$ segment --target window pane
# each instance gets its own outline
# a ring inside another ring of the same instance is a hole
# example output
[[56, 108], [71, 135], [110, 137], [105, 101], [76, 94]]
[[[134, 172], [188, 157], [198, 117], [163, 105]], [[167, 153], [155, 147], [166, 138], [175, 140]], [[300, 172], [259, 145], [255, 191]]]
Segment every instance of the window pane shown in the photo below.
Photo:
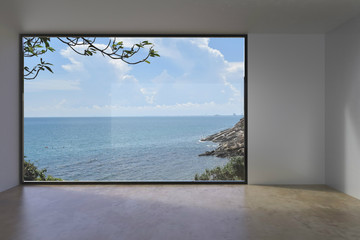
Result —
[[143, 37], [139, 38], [123, 37], [50, 37], [29, 36], [23, 37], [24, 55], [24, 152], [25, 158], [24, 181], [49, 180], [80, 181], [192, 181], [196, 180], [223, 181], [238, 181], [245, 180], [244, 103], [244, 83], [245, 41], [244, 37]]

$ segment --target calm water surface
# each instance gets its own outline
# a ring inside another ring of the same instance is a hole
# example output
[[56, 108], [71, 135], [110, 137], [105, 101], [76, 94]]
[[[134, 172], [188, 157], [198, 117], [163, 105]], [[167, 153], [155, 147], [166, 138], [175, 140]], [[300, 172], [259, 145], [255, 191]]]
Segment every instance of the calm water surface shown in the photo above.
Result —
[[182, 180], [193, 180], [195, 173], [201, 173], [206, 169], [225, 164], [228, 160], [210, 156], [198, 158], [198, 154], [214, 149], [216, 144], [209, 142], [199, 142], [201, 138], [233, 126], [242, 117], [238, 116], [211, 116], [209, 117], [119, 117], [97, 118], [24, 118], [24, 154], [39, 167], [48, 169], [48, 174], [67, 180]]

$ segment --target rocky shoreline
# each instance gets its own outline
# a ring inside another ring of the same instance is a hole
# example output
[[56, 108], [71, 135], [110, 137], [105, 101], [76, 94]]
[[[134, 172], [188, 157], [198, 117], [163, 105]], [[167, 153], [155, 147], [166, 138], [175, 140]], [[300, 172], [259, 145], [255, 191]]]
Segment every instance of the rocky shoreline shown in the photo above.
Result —
[[239, 156], [243, 156], [245, 148], [244, 141], [244, 130], [245, 122], [243, 117], [239, 122], [234, 125], [234, 127], [227, 129], [201, 139], [201, 141], [211, 141], [219, 144], [217, 148], [211, 151], [207, 151], [203, 154], [199, 154], [199, 156], [214, 156], [223, 158], [228, 157]]

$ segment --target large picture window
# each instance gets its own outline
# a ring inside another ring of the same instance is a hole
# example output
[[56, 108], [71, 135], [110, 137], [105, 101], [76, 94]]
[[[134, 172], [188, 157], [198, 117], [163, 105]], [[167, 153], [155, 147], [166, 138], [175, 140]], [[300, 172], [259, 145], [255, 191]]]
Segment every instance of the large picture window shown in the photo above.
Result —
[[246, 36], [130, 36], [96, 35], [92, 36], [56, 35], [43, 36], [37, 35], [21, 35], [23, 73], [21, 80], [23, 84], [24, 101], [22, 106], [23, 114], [22, 178], [24, 182], [51, 181], [78, 182], [229, 182], [246, 182]]

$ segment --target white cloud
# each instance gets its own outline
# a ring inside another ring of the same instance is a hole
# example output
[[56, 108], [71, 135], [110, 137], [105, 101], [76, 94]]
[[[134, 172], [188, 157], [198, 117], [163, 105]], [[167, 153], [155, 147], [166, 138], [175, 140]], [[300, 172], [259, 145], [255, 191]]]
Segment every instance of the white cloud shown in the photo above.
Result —
[[226, 60], [226, 66], [227, 64], [226, 70], [227, 72], [232, 73], [237, 72], [239, 73], [243, 73], [244, 71], [244, 62], [227, 62]]
[[26, 93], [27, 92], [36, 92], [53, 90], [54, 91], [66, 91], [81, 90], [80, 85], [80, 81], [78, 80], [71, 80], [53, 79], [39, 80], [41, 79], [34, 81], [26, 81], [24, 84]]
[[[61, 55], [69, 60], [70, 62], [71, 63], [67, 64], [60, 66], [65, 70], [71, 72], [84, 70], [83, 62], [82, 64], [81, 62], [76, 60], [75, 57], [77, 54], [69, 47], [66, 49], [62, 49], [60, 52]], [[79, 50], [83, 49], [85, 48], [80, 46], [76, 48]]]
[[209, 45], [210, 39], [208, 38], [196, 38], [194, 39], [190, 39], [190, 42], [195, 45], [200, 49], [201, 49], [205, 50], [215, 57], [218, 57], [224, 59], [224, 57], [222, 53], [218, 50], [210, 47]]
[[62, 108], [67, 101], [66, 99], [62, 99], [59, 103], [55, 105], [55, 108], [58, 109]]
[[71, 64], [68, 64], [62, 65], [62, 68], [67, 71], [71, 72], [75, 71], [79, 71], [84, 70], [83, 64], [80, 62], [71, 57], [67, 58], [70, 60]]
[[120, 60], [110, 59], [107, 61], [115, 68], [116, 74], [118, 77], [119, 82], [121, 82], [127, 79], [133, 79], [134, 81], [135, 77], [133, 76], [128, 74], [131, 70], [132, 69], [129, 64], [126, 63]]
[[29, 117], [36, 116], [41, 117], [45, 111], [47, 117], [63, 117], [70, 116], [74, 117], [95, 116], [169, 116], [200, 116], [209, 115], [209, 111], [222, 115], [231, 115], [235, 113], [242, 116], [243, 102], [237, 102], [221, 104], [218, 104], [214, 102], [196, 103], [191, 102], [181, 103], [170, 105], [154, 105], [132, 106], [125, 106], [118, 104], [111, 104], [99, 105], [95, 104], [90, 107], [73, 107], [69, 105], [64, 106], [67, 101], [64, 99], [57, 104], [44, 106], [28, 107], [25, 110], [25, 116]]
[[[69, 49], [61, 51], [61, 55], [69, 60], [68, 64], [61, 66], [70, 73], [65, 76], [75, 76], [80, 79], [82, 88], [92, 90], [92, 97], [85, 93], [82, 95], [86, 101], [68, 98], [63, 103], [58, 99], [62, 112], [52, 113], [67, 116], [104, 116], [108, 115], [117, 116], [166, 115], [196, 115], [241, 113], [243, 106], [243, 86], [244, 62], [228, 62], [220, 51], [209, 46], [209, 39], [199, 38], [186, 38], [168, 39], [155, 38], [146, 40], [155, 43], [155, 48], [161, 56], [157, 62], [166, 62], [165, 65], [146, 64], [130, 65], [118, 60], [114, 60], [104, 57], [100, 54], [90, 57], [81, 56]], [[38, 80], [27, 86], [27, 91], [60, 90], [80, 90], [80, 81], [56, 80], [47, 82]], [[128, 46], [143, 40], [138, 38], [123, 38], [122, 41]], [[102, 88], [97, 89], [91, 89], [98, 85], [100, 80]], [[50, 112], [56, 103], [48, 108]], [[80, 103], [87, 106], [79, 107]], [[146, 68], [146, 72], [139, 72]]]
[[[90, 57], [86, 56], [82, 56], [77, 53], [72, 49], [69, 47], [65, 48], [67, 49], [62, 49], [60, 52], [61, 55], [69, 60], [71, 62], [68, 64], [62, 65], [62, 68], [70, 72], [78, 71], [82, 71], [85, 70], [83, 61], [84, 62]], [[105, 58], [109, 63], [114, 65], [120, 72], [128, 72], [131, 68], [129, 65], [120, 60], [117, 60], [102, 56], [99, 52], [98, 52], [91, 56], [91, 61], [94, 62], [94, 59], [102, 60], [102, 62]], [[79, 45], [74, 47], [75, 50], [81, 53], [83, 53], [85, 49], [87, 49], [88, 45]], [[108, 46], [104, 44], [93, 44], [100, 49], [104, 49]], [[110, 47], [104, 52], [110, 53], [111, 51]]]
[[154, 98], [157, 93], [155, 90], [149, 90], [145, 88], [140, 88], [140, 92], [144, 95], [147, 103], [152, 104], [154, 103]]
[[231, 91], [233, 95], [229, 97], [229, 101], [232, 102], [236, 99], [243, 97], [243, 94], [238, 87], [234, 85], [240, 86], [239, 81], [243, 84], [244, 70], [244, 62], [229, 62], [225, 60], [224, 61], [224, 68], [221, 74], [221, 77], [225, 87], [228, 87]]
[[[243, 97], [243, 91], [244, 62], [232, 62], [225, 60], [224, 56], [220, 51], [209, 46], [209, 38], [179, 38], [161, 42], [156, 45], [162, 58], [167, 58], [171, 62], [175, 63], [176, 67], [181, 68], [181, 75], [176, 75], [176, 71], [171, 70], [169, 71], [164, 70], [157, 76], [151, 80], [157, 90], [157, 95], [154, 104], [165, 103], [172, 104], [190, 101], [209, 102], [214, 101], [218, 103], [229, 102], [229, 98], [240, 101]], [[187, 51], [182, 51], [182, 49], [187, 49]]]
[[103, 108], [98, 105], [93, 105], [92, 108], [96, 110], [103, 110], [101, 109]]
[[154, 96], [145, 96], [146, 102], [150, 104], [153, 104], [154, 102]]
[[142, 88], [140, 89], [141, 93], [145, 94], [143, 95], [149, 94], [156, 94], [156, 91], [151, 91], [144, 89], [146, 88]]
[[240, 96], [241, 94], [240, 90], [238, 89], [231, 83], [227, 80], [226, 76], [223, 76], [223, 81], [225, 86], [229, 87], [231, 91], [232, 91], [235, 96]]

